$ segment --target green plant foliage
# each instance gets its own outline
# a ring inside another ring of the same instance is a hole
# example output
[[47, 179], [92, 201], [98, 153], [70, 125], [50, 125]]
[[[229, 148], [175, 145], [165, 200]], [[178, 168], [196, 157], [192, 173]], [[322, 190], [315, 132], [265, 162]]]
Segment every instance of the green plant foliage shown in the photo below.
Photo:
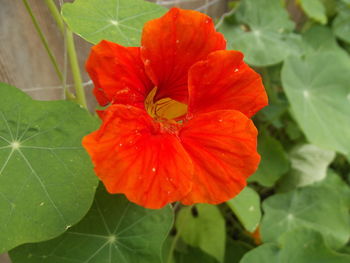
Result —
[[310, 28], [302, 35], [305, 48], [304, 50], [306, 54], [313, 53], [327, 52], [332, 51], [341, 53], [341, 55], [343, 55], [347, 56], [346, 52], [339, 46], [333, 33], [329, 27], [327, 27], [319, 25], [315, 25]]
[[240, 262], [243, 263], [287, 263], [291, 262], [304, 263], [346, 263], [350, 262], [350, 255], [342, 254], [331, 249], [326, 245], [322, 236], [319, 232], [309, 229], [301, 229], [303, 228], [287, 232], [281, 236], [277, 244], [273, 243], [267, 243], [247, 253]]
[[309, 55], [304, 58], [295, 56], [287, 58], [282, 69], [282, 80], [283, 86], [291, 106], [292, 111], [296, 119], [310, 142], [320, 147], [331, 150], [337, 151], [349, 156], [350, 152], [350, 113], [349, 101], [350, 103], [350, 75], [343, 72], [350, 72], [350, 59], [335, 52], [326, 52], [322, 53], [316, 53]]
[[109, 195], [101, 185], [98, 190], [96, 198], [91, 209], [84, 219], [78, 224], [70, 229], [60, 237], [43, 243], [23, 245], [10, 252], [10, 256], [14, 263], [37, 263], [38, 261], [51, 263], [80, 262], [98, 263], [109, 262], [131, 262], [154, 263], [161, 262], [161, 249], [173, 223], [173, 214], [172, 209], [168, 206], [162, 209], [152, 210], [143, 208], [131, 203], [123, 195]]
[[185, 207], [179, 212], [177, 222], [176, 220], [176, 225], [181, 237], [188, 245], [199, 248], [203, 251], [212, 256], [220, 262], [223, 262], [224, 258], [225, 244], [226, 237], [225, 230], [225, 222], [219, 210], [216, 206], [205, 204], [198, 204], [193, 211], [191, 207]]
[[340, 199], [343, 199], [349, 210], [350, 208], [350, 186], [343, 180], [332, 170], [328, 170], [327, 177], [323, 180], [314, 184], [317, 186], [328, 188], [329, 190], [338, 195]]
[[86, 111], [74, 103], [65, 101], [35, 101], [18, 89], [4, 84], [0, 84], [0, 233], [0, 253], [27, 242], [36, 242], [46, 240], [58, 236], [80, 220], [90, 208], [97, 184], [97, 178], [93, 173], [92, 166], [88, 157], [81, 145], [81, 140], [84, 135], [94, 130], [98, 127], [99, 122]]
[[300, 5], [303, 10], [309, 17], [318, 22], [322, 24], [326, 24], [327, 23], [327, 19], [326, 8], [321, 0], [299, 0]]
[[340, 39], [348, 43], [350, 43], [350, 5], [349, 7], [345, 7], [342, 9], [334, 20], [333, 23], [333, 30], [336, 36]]
[[278, 32], [291, 32], [294, 28], [294, 23], [290, 19], [288, 13], [284, 7], [281, 0], [245, 0], [241, 1], [237, 11], [236, 12], [236, 17], [238, 21], [249, 26], [252, 30], [261, 28], [262, 29], [270, 30]]
[[[220, 17], [213, 17], [217, 30], [225, 35], [228, 50], [239, 50], [243, 52], [245, 62], [261, 76], [269, 98], [269, 105], [252, 117], [259, 134], [257, 146], [261, 161], [256, 172], [248, 178], [246, 187], [234, 198], [218, 205], [200, 204], [185, 206], [178, 203], [159, 210], [148, 210], [129, 202], [124, 196], [108, 194], [101, 185], [93, 201], [98, 181], [93, 171], [91, 162], [81, 145], [81, 138], [97, 128], [100, 122], [74, 103], [61, 101], [45, 102], [34, 101], [15, 88], [0, 83], [0, 254], [8, 249], [14, 263], [240, 263], [350, 263], [350, 0], [230, 0], [209, 2], [196, 9], [205, 11], [210, 3], [222, 7], [227, 2], [228, 13]], [[105, 39], [126, 46], [139, 46], [143, 27], [147, 21], [163, 16], [167, 9], [155, 3], [165, 2], [168, 8], [176, 1], [130, 0], [70, 0], [63, 4], [61, 12], [53, 12], [56, 7], [54, 0], [44, 0], [44, 4], [63, 28], [63, 22], [74, 33], [93, 44]], [[194, 8], [193, 4], [180, 0], [182, 8]], [[215, 45], [209, 37], [197, 45], [201, 50], [208, 41]], [[140, 83], [137, 72], [132, 73], [129, 77]], [[69, 41], [69, 57], [74, 56], [74, 49]], [[32, 1], [22, 0], [28, 10]], [[51, 38], [47, 37], [46, 48], [50, 49]], [[37, 15], [35, 7], [30, 14], [33, 18]], [[77, 81], [78, 71], [75, 67], [73, 74]], [[218, 165], [215, 161], [206, 165], [214, 167]], [[241, 162], [236, 165], [243, 167], [250, 164]], [[0, 77], [3, 68], [0, 55]], [[43, 21], [39, 18], [38, 31]], [[219, 172], [215, 179], [222, 180]]]
[[63, 5], [62, 13], [65, 20], [72, 31], [88, 41], [95, 44], [102, 40], [109, 40], [125, 46], [139, 46], [140, 42], [141, 34], [144, 23], [151, 19], [157, 18], [165, 13], [166, 9], [156, 4], [141, 0], [104, 0], [102, 4], [100, 0], [77, 0], [72, 3], [67, 3]]
[[258, 169], [255, 174], [250, 177], [249, 180], [251, 182], [257, 182], [262, 185], [268, 187], [273, 186], [278, 179], [285, 173], [289, 170], [289, 161], [287, 156], [280, 142], [272, 137], [265, 134], [261, 134], [258, 139], [258, 151], [261, 156], [261, 161]]
[[333, 160], [335, 156], [334, 151], [330, 151], [322, 149], [314, 145], [310, 144], [303, 144], [293, 148], [290, 154], [291, 166], [291, 171], [289, 175], [283, 178], [287, 181], [283, 183], [287, 184], [291, 188], [298, 186], [304, 186], [309, 185], [315, 182], [323, 180], [327, 174], [327, 169], [330, 164]]
[[251, 187], [246, 187], [241, 193], [234, 198], [226, 202], [228, 205], [236, 215], [246, 230], [250, 232], [254, 232], [260, 222], [261, 216], [260, 201], [260, 197]]
[[277, 241], [280, 235], [286, 231], [293, 230], [302, 227], [319, 231], [324, 237], [329, 246], [336, 249], [346, 244], [350, 236], [350, 218], [348, 204], [345, 198], [335, 191], [330, 191], [329, 186], [319, 185], [315, 185], [297, 189], [286, 193], [278, 194], [272, 196], [266, 199], [263, 204], [265, 215], [262, 221], [261, 232], [264, 242], [268, 242]]
[[276, 64], [280, 62], [290, 54], [296, 52], [299, 40], [297, 36], [290, 34], [294, 27], [294, 23], [289, 19], [288, 14], [282, 5], [280, 0], [246, 0], [241, 2], [235, 15], [238, 22], [244, 25], [240, 27], [232, 26], [232, 30], [229, 30], [229, 26], [224, 24], [222, 31], [228, 39], [234, 39], [230, 48], [242, 51], [245, 55], [245, 60], [250, 64], [256, 66], [266, 66]]
[[183, 251], [175, 253], [175, 262], [178, 263], [191, 263], [195, 262], [206, 263], [217, 263], [218, 261], [213, 257], [202, 251], [201, 249], [189, 246]]
[[228, 238], [226, 244], [225, 263], [239, 263], [241, 259], [244, 255], [246, 253], [250, 250], [252, 249], [252, 247], [246, 243], [239, 241], [232, 240], [231, 238]]

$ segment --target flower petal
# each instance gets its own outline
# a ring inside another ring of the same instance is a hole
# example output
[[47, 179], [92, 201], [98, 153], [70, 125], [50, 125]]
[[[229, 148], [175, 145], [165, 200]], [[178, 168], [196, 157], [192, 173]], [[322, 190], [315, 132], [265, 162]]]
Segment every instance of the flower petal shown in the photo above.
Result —
[[197, 11], [187, 10], [182, 10], [174, 7], [159, 19], [151, 20], [145, 24], [142, 35], [142, 43], [141, 54], [145, 64], [146, 71], [153, 82], [158, 88], [155, 101], [167, 97], [187, 104], [188, 94], [187, 82], [188, 78], [188, 69], [195, 63], [206, 58], [211, 51], [225, 49], [226, 42], [222, 34], [215, 31], [214, 25], [210, 17]]
[[268, 104], [267, 96], [260, 76], [246, 64], [243, 61], [243, 53], [236, 51], [218, 51], [211, 53], [205, 61], [201, 61], [192, 66], [189, 72], [189, 112], [194, 114], [208, 112], [216, 110], [237, 110], [243, 113], [249, 117], [253, 116], [255, 113]]
[[124, 47], [112, 42], [103, 40], [92, 48], [91, 53], [86, 64], [86, 68], [95, 86], [94, 93], [100, 105], [104, 106], [110, 103], [128, 104], [142, 108], [144, 107], [143, 103], [148, 93], [153, 87], [153, 85], [146, 75], [143, 63], [140, 57], [140, 48], [134, 47]]
[[192, 186], [193, 165], [187, 153], [183, 148], [178, 137], [171, 133], [162, 131], [159, 123], [152, 120], [145, 111], [135, 107], [120, 105], [112, 105], [106, 110], [103, 116], [103, 123], [100, 129], [83, 138], [83, 145], [87, 150], [91, 157], [95, 166], [95, 172], [103, 182], [110, 193], [123, 193], [132, 201], [142, 206], [149, 208], [160, 208], [168, 203], [180, 200], [189, 192]]
[[187, 205], [195, 203], [206, 203], [217, 204], [228, 200], [234, 197], [245, 187], [247, 178], [255, 172], [261, 158], [257, 152], [257, 131], [252, 121], [240, 112], [232, 110], [226, 110], [201, 114], [186, 123], [179, 134], [184, 147], [192, 159], [194, 169], [193, 188], [189, 195], [184, 198], [182, 202]]

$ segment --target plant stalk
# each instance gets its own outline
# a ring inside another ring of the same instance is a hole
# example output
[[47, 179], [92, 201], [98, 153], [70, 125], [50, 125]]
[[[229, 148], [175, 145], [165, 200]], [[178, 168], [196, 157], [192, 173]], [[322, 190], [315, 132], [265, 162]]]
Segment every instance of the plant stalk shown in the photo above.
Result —
[[[184, 224], [181, 224], [178, 228], [175, 236], [171, 244], [169, 251], [168, 256], [166, 260], [166, 263], [171, 263], [172, 261], [172, 257], [174, 253], [177, 243], [180, 237], [183, 230]], [[188, 209], [190, 210], [186, 218], [187, 219], [182, 222], [186, 222], [187, 220], [188, 215], [191, 213], [191, 210], [194, 205], [192, 205], [187, 208]]]
[[67, 51], [70, 63], [76, 94], [76, 102], [82, 106], [82, 107], [87, 108], [86, 98], [82, 82], [81, 73], [79, 65], [72, 31], [67, 28], [66, 27], [59, 11], [56, 6], [55, 2], [52, 0], [44, 0], [50, 11], [52, 16], [56, 22], [58, 27], [65, 38], [65, 43], [67, 47]]
[[27, 11], [30, 16], [35, 28], [48, 55], [52, 64], [53, 64], [55, 70], [58, 77], [61, 82], [63, 82], [63, 76], [58, 66], [58, 65], [57, 61], [50, 48], [48, 42], [43, 33], [36, 18], [35, 17], [31, 8], [27, 0], [22, 0], [23, 3]]
[[82, 82], [81, 74], [79, 65], [76, 51], [74, 41], [73, 35], [72, 31], [67, 28], [66, 31], [67, 50], [69, 58], [71, 68], [73, 77], [76, 94], [76, 102], [82, 106], [83, 107], [87, 109], [87, 106], [85, 93], [84, 88]]
[[271, 79], [268, 71], [266, 68], [262, 68], [262, 77], [264, 85], [265, 88], [268, 95], [269, 101], [272, 102], [268, 104], [278, 104], [279, 99], [278, 98], [275, 90], [273, 89]]

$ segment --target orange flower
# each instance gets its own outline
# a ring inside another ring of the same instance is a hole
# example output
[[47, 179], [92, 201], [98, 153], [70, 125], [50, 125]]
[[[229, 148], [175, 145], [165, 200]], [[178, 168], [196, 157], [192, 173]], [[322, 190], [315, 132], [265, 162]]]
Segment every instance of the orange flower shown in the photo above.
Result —
[[145, 23], [142, 35], [141, 47], [124, 47], [105, 40], [93, 47], [87, 63], [87, 69], [95, 85], [94, 94], [101, 105], [111, 104], [108, 108], [100, 113], [103, 123], [100, 129], [86, 136], [82, 142], [90, 155], [95, 166], [95, 171], [110, 193], [123, 193], [131, 201], [148, 208], [160, 208], [169, 203], [180, 200], [183, 204], [204, 203], [218, 204], [234, 197], [245, 187], [247, 177], [254, 173], [260, 160], [256, 149], [257, 131], [250, 117], [267, 104], [267, 98], [260, 76], [244, 63], [242, 52], [225, 50], [226, 43], [222, 35], [216, 31], [212, 20], [207, 16], [198, 12], [173, 8], [162, 17]]

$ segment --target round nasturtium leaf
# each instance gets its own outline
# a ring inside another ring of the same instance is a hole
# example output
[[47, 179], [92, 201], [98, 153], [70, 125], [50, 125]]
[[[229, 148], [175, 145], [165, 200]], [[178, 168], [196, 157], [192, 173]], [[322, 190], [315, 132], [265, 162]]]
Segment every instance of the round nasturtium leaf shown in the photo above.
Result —
[[307, 16], [316, 21], [322, 24], [326, 24], [328, 19], [327, 18], [326, 8], [323, 3], [322, 0], [298, 0], [302, 9], [307, 15]]
[[242, 32], [233, 36], [235, 40], [234, 39], [233, 43], [231, 47], [235, 50], [241, 50], [245, 55], [245, 60], [248, 64], [256, 66], [267, 66], [274, 65], [281, 62], [283, 60], [290, 54], [290, 45], [288, 41], [286, 41], [286, 36], [280, 33], [262, 29], [256, 29], [250, 32]]
[[176, 221], [176, 226], [183, 241], [192, 247], [196, 247], [215, 258], [219, 262], [223, 262], [224, 258], [226, 237], [225, 228], [225, 222], [217, 206], [206, 204], [197, 204], [194, 209], [190, 207], [181, 208]]
[[328, 166], [329, 166], [335, 157], [335, 152], [323, 149], [311, 144], [303, 144], [295, 147], [291, 150], [290, 155], [291, 167], [291, 171], [288, 175], [284, 177], [281, 183], [283, 185], [285, 185], [285, 189], [292, 189], [296, 187], [300, 187], [304, 186], [309, 185], [322, 180], [326, 178]]
[[334, 19], [332, 27], [333, 31], [338, 38], [348, 43], [350, 43], [350, 5], [349, 7], [345, 7], [344, 9], [340, 11], [336, 18]]
[[288, 171], [289, 167], [289, 163], [288, 158], [280, 142], [274, 138], [265, 134], [260, 134], [258, 140], [258, 151], [261, 156], [261, 161], [257, 170], [248, 180], [250, 182], [257, 182], [262, 185], [266, 187], [272, 187], [275, 183], [282, 175]]
[[260, 196], [253, 189], [249, 187], [245, 187], [236, 197], [226, 202], [235, 214], [247, 231], [254, 232], [260, 222], [261, 217], [260, 200]]
[[97, 191], [96, 197], [93, 206], [84, 219], [75, 226], [71, 228], [61, 236], [55, 239], [41, 243], [23, 245], [11, 251], [10, 254], [13, 263], [71, 263], [75, 262], [106, 263], [116, 262], [125, 263], [133, 262], [152, 263], [161, 263], [161, 250], [167, 236], [173, 224], [173, 210], [168, 206], [162, 209], [152, 210], [138, 206], [130, 202], [122, 195], [109, 195], [101, 185]]
[[323, 235], [328, 246], [337, 249], [346, 244], [350, 237], [350, 217], [348, 209], [348, 203], [346, 199], [336, 191], [331, 191], [329, 187], [315, 184], [314, 185], [296, 189], [286, 193], [274, 195], [266, 199], [263, 203], [264, 216], [262, 220], [261, 229], [262, 238], [264, 242], [269, 242], [276, 241], [284, 232], [302, 227], [318, 231]]
[[241, 259], [247, 252], [253, 248], [251, 245], [245, 242], [238, 240], [234, 240], [231, 238], [227, 238], [227, 240], [225, 250], [225, 259], [224, 263], [239, 263]]
[[125, 46], [139, 46], [140, 42], [141, 34], [144, 23], [152, 19], [159, 17], [165, 13], [167, 9], [159, 5], [142, 0], [76, 0], [72, 3], [67, 3], [63, 5], [62, 14], [66, 22], [72, 31], [86, 40], [94, 44], [98, 43], [102, 40], [109, 40]]
[[252, 250], [246, 254], [240, 262], [241, 263], [288, 263], [292, 262], [303, 263], [346, 263], [350, 262], [350, 255], [339, 253], [331, 249], [326, 245], [322, 236], [320, 233], [314, 230], [301, 228], [296, 230], [287, 232], [282, 235], [277, 244], [271, 243], [264, 244]]
[[0, 254], [23, 243], [43, 241], [58, 236], [83, 217], [91, 206], [97, 183], [90, 160], [81, 145], [81, 138], [98, 127], [99, 122], [86, 111], [73, 102], [61, 101], [35, 101], [18, 89], [0, 83], [0, 241]]
[[297, 48], [295, 38], [290, 32], [294, 29], [294, 24], [289, 18], [286, 9], [282, 5], [280, 0], [246, 0], [241, 2], [235, 14], [238, 22], [242, 24], [240, 28], [232, 26], [230, 30], [228, 24], [224, 24], [218, 29], [223, 32], [228, 39], [232, 39], [229, 43], [229, 48], [242, 51], [245, 55], [245, 61], [250, 64], [256, 66], [267, 66], [276, 64], [281, 62]]
[[345, 50], [341, 48], [337, 42], [337, 41], [334, 34], [329, 27], [319, 25], [315, 25], [310, 28], [302, 35], [305, 53], [314, 53], [327, 52], [332, 51], [341, 53], [343, 55], [347, 56], [347, 54]]
[[[185, 246], [187, 247], [181, 251], [176, 251], [175, 254], [175, 262], [178, 263], [192, 263], [196, 262], [205, 263], [218, 263], [218, 261], [213, 257], [204, 252], [199, 248], [189, 246]], [[169, 263], [165, 261], [164, 261], [164, 263]]]
[[295, 56], [288, 58], [285, 62], [282, 71], [282, 84], [291, 105], [292, 113], [308, 139], [311, 143], [328, 150], [334, 150], [344, 154], [350, 157], [350, 74], [345, 74], [350, 71], [350, 61], [349, 57], [342, 55], [337, 52], [325, 52], [323, 53], [315, 53], [305, 56], [304, 58]]

